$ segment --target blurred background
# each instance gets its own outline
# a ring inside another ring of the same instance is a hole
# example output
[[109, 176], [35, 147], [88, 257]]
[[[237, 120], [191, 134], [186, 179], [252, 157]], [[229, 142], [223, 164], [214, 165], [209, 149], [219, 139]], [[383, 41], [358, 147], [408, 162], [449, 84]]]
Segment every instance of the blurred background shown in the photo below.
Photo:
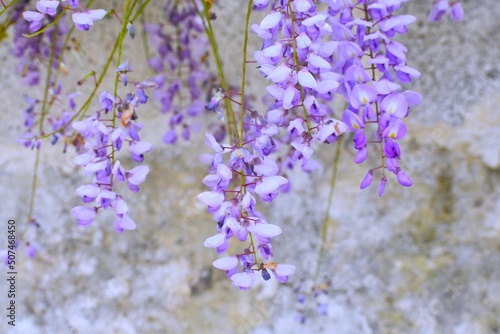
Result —
[[[145, 161], [152, 169], [139, 194], [127, 198], [138, 230], [117, 234], [113, 227], [114, 216], [101, 213], [89, 228], [80, 228], [68, 211], [81, 202], [74, 189], [90, 180], [71, 161], [74, 151], [61, 154], [62, 147], [44, 144], [40, 166], [35, 211], [41, 227], [28, 229], [26, 237], [38, 250], [34, 259], [29, 257], [24, 246], [17, 251], [17, 326], [13, 330], [2, 315], [0, 333], [250, 333], [254, 334], [303, 333], [367, 334], [372, 333], [500, 334], [500, 46], [500, 25], [496, 0], [461, 1], [467, 15], [463, 22], [454, 22], [447, 17], [435, 24], [426, 22], [432, 0], [415, 0], [405, 4], [400, 13], [416, 15], [418, 20], [399, 41], [408, 46], [408, 64], [423, 73], [409, 88], [423, 94], [423, 102], [409, 112], [407, 137], [401, 141], [402, 164], [413, 180], [412, 188], [402, 188], [391, 178], [383, 198], [378, 198], [375, 184], [361, 192], [358, 185], [373, 162], [355, 165], [351, 138], [344, 138], [332, 206], [327, 201], [335, 145], [323, 146], [314, 153], [324, 164], [309, 176], [298, 170], [289, 174], [294, 190], [277, 198], [270, 206], [262, 206], [271, 223], [281, 226], [284, 233], [273, 242], [276, 262], [294, 264], [298, 270], [287, 284], [260, 281], [248, 292], [236, 290], [226, 276], [211, 266], [218, 254], [202, 246], [205, 239], [215, 233], [215, 224], [195, 196], [206, 189], [201, 182], [207, 171], [198, 156], [210, 150], [204, 146], [203, 129], [188, 141], [168, 146], [161, 141], [169, 123], [154, 101], [139, 109], [143, 139], [155, 145]], [[16, 73], [17, 61], [11, 54], [12, 42], [8, 39], [1, 42], [0, 137], [1, 250], [5, 248], [7, 219], [15, 219], [18, 231], [25, 229], [35, 154], [15, 142], [23, 130], [24, 94], [42, 97], [41, 89], [24, 86]], [[241, 0], [214, 0], [214, 23], [229, 83], [239, 84], [244, 11]], [[96, 23], [90, 32], [77, 32], [83, 65], [69, 61], [68, 92], [89, 70], [99, 70], [119, 27], [115, 19]], [[138, 39], [127, 41], [123, 57], [134, 65], [134, 76], [142, 81], [153, 74], [144, 64], [143, 43]], [[329, 213], [327, 243], [318, 279], [314, 280], [324, 211]], [[259, 97], [266, 82], [257, 70], [249, 65], [248, 92]], [[165, 20], [162, 0], [148, 6], [147, 17], [154, 21]], [[91, 8], [121, 8], [122, 1], [96, 1]], [[259, 39], [251, 35], [249, 51], [260, 49]], [[83, 94], [80, 101], [93, 88], [91, 81], [78, 88]], [[0, 303], [4, 310], [8, 303], [3, 282]], [[263, 13], [256, 13], [251, 21], [259, 23]], [[112, 79], [102, 85], [111, 91]]]

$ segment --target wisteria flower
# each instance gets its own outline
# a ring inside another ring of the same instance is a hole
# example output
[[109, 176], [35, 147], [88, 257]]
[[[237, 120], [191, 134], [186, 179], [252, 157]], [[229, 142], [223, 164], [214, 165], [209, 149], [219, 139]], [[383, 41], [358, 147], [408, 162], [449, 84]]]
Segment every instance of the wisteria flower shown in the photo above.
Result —
[[101, 8], [96, 10], [89, 10], [85, 12], [77, 12], [72, 14], [72, 19], [75, 24], [75, 27], [80, 30], [87, 31], [93, 26], [94, 21], [101, 20], [106, 16], [107, 12]]

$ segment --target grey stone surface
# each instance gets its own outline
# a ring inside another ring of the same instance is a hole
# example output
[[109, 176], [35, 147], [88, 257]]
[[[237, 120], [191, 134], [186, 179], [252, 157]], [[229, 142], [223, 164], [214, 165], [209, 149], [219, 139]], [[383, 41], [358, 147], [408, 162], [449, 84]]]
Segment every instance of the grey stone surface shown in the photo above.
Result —
[[[132, 215], [138, 224], [138, 230], [120, 235], [113, 230], [113, 217], [103, 215], [88, 228], [79, 228], [68, 210], [80, 202], [73, 189], [89, 178], [71, 164], [71, 152], [62, 158], [59, 147], [43, 149], [35, 211], [43, 227], [26, 235], [39, 246], [37, 258], [30, 259], [21, 249], [18, 254], [18, 325], [13, 332], [1, 318], [1, 333], [320, 333], [358, 334], [363, 333], [487, 334], [500, 333], [500, 93], [500, 39], [497, 1], [462, 1], [467, 17], [461, 24], [448, 20], [430, 25], [426, 20], [431, 1], [413, 0], [401, 10], [418, 16], [418, 21], [400, 41], [409, 46], [408, 62], [423, 73], [412, 87], [424, 96], [423, 103], [412, 111], [407, 123], [409, 134], [402, 142], [403, 164], [415, 182], [412, 188], [402, 188], [391, 178], [383, 198], [377, 196], [375, 186], [363, 191], [357, 188], [371, 162], [355, 167], [350, 142], [344, 141], [333, 205], [329, 209], [329, 233], [319, 278], [328, 277], [331, 283], [328, 293], [299, 306], [294, 286], [300, 282], [306, 287], [312, 284], [317, 262], [321, 227], [326, 204], [334, 146], [324, 146], [317, 152], [324, 166], [310, 176], [294, 170], [290, 175], [295, 192], [281, 196], [266, 209], [270, 221], [281, 226], [284, 231], [273, 246], [278, 261], [297, 265], [297, 272], [288, 285], [260, 281], [250, 293], [237, 290], [210, 264], [218, 255], [202, 246], [204, 239], [214, 233], [214, 222], [195, 198], [204, 188], [201, 183], [205, 170], [197, 163], [199, 154], [205, 151], [202, 134], [173, 148], [160, 143], [168, 120], [161, 117], [154, 103], [141, 110], [141, 121], [145, 122], [144, 138], [156, 146], [147, 159], [152, 171], [138, 196], [129, 196]], [[1, 76], [0, 190], [2, 227], [9, 217], [17, 220], [19, 230], [25, 226], [35, 154], [15, 144], [15, 138], [22, 132], [23, 88], [14, 72], [16, 61], [9, 56], [9, 44], [0, 44]], [[243, 11], [240, 0], [227, 0], [214, 4], [218, 18], [215, 23], [229, 80], [238, 82]], [[111, 44], [117, 24], [107, 23], [105, 33], [96, 25], [89, 34], [80, 33], [87, 66], [97, 69], [102, 60], [100, 49]], [[124, 53], [137, 67], [135, 73], [141, 73], [142, 50], [137, 43], [128, 43]], [[249, 91], [257, 95], [265, 83], [255, 70], [250, 70]], [[315, 313], [316, 301], [330, 304], [326, 317]], [[295, 320], [298, 310], [305, 310], [309, 319], [302, 325]], [[88, 69], [74, 65], [73, 78], [80, 78]], [[0, 304], [4, 309], [6, 294], [1, 283]], [[5, 245], [5, 227], [1, 230], [0, 244]], [[92, 42], [92, 34], [99, 34], [100, 43]], [[150, 15], [161, 18], [159, 11], [151, 10]], [[259, 48], [257, 39], [252, 37], [253, 47]], [[29, 94], [42, 94], [31, 88]]]

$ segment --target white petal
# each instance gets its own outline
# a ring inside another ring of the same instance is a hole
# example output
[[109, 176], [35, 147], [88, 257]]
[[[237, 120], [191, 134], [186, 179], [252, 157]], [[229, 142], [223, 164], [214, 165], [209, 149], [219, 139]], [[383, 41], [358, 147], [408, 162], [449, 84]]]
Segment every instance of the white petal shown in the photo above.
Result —
[[263, 29], [271, 29], [277, 26], [279, 22], [281, 19], [281, 13], [279, 12], [275, 12], [270, 14], [269, 14], [261, 21], [260, 26]]
[[101, 20], [107, 13], [105, 10], [101, 9], [96, 9], [98, 10], [89, 10], [89, 12], [88, 13], [92, 21]]
[[142, 142], [137, 142], [131, 145], [130, 146], [129, 148], [130, 152], [136, 155], [140, 155], [151, 151], [152, 149], [152, 144], [148, 142], [146, 142], [140, 141]]
[[316, 88], [317, 84], [317, 83], [313, 75], [306, 69], [302, 69], [298, 74], [298, 80], [300, 84], [304, 87], [309, 88]]
[[283, 46], [279, 43], [276, 44], [271, 46], [270, 46], [261, 51], [263, 56], [271, 58], [276, 57], [282, 54], [282, 50]]
[[228, 180], [232, 179], [232, 173], [231, 169], [227, 166], [223, 164], [219, 164], [217, 167], [217, 175], [223, 180]]
[[266, 87], [267, 92], [278, 101], [283, 100], [284, 92], [286, 91], [281, 87], [276, 85], [272, 85]]
[[208, 248], [216, 248], [224, 244], [225, 240], [226, 240], [225, 235], [225, 234], [220, 233], [208, 238], [207, 238], [205, 242], [204, 241], [204, 246]]
[[125, 215], [121, 218], [119, 218], [119, 224], [122, 229], [127, 230], [134, 230], [136, 229], [136, 225], [134, 221], [127, 215]]
[[83, 185], [77, 188], [76, 191], [77, 195], [81, 197], [86, 196], [94, 198], [99, 194], [100, 190], [99, 186], [98, 186], [94, 184], [90, 184], [88, 185]]
[[72, 14], [72, 19], [75, 24], [86, 25], [93, 25], [93, 22], [89, 14], [84, 12], [77, 12]]
[[272, 176], [270, 177], [265, 177], [263, 178], [263, 182], [258, 184], [255, 188], [255, 192], [260, 195], [266, 195], [271, 193], [274, 192], [279, 189], [279, 187], [288, 183], [287, 179], [283, 177], [279, 176]]
[[79, 166], [83, 166], [88, 164], [89, 163], [96, 157], [95, 153], [91, 152], [93, 153], [83, 153], [78, 155], [73, 158], [73, 163]]
[[289, 67], [283, 64], [282, 64], [276, 68], [273, 72], [269, 74], [268, 79], [269, 79], [276, 83], [280, 83], [288, 79], [292, 71]]
[[254, 170], [257, 174], [267, 176], [273, 176], [277, 174], [279, 170], [279, 168], [274, 160], [268, 157], [264, 157], [260, 164], [254, 166]]
[[236, 286], [245, 289], [247, 289], [252, 286], [254, 280], [254, 276], [249, 274], [245, 272], [241, 273], [237, 273], [231, 276], [231, 278], [233, 286]]
[[235, 268], [238, 264], [238, 260], [236, 256], [233, 256], [229, 257], [225, 257], [218, 259], [213, 262], [214, 267], [220, 270], [225, 270], [227, 271]]
[[275, 237], [281, 234], [282, 230], [279, 226], [271, 224], [256, 224], [252, 232], [254, 232], [261, 236], [269, 238]]
[[303, 32], [301, 32], [296, 38], [297, 48], [302, 49], [309, 47], [311, 45], [311, 41], [309, 37]]
[[224, 195], [222, 192], [210, 191], [200, 193], [197, 197], [202, 203], [208, 206], [215, 207], [220, 206], [224, 200]]
[[319, 51], [320, 56], [325, 57], [329, 57], [337, 50], [339, 43], [340, 42], [334, 41], [330, 41], [323, 44], [322, 45]]
[[86, 165], [84, 169], [86, 171], [84, 172], [91, 173], [96, 172], [105, 169], [109, 162], [108, 160], [105, 160], [97, 162], [92, 162]]
[[137, 185], [138, 185], [145, 181], [146, 177], [149, 172], [149, 167], [144, 165], [140, 165], [142, 166], [138, 166], [127, 172], [128, 175], [127, 180], [130, 184]]
[[318, 27], [323, 25], [326, 18], [325, 16], [321, 14], [318, 14], [314, 16], [307, 19], [303, 21], [302, 22], [303, 25], [308, 27], [310, 26], [317, 25]]
[[310, 54], [308, 58], [309, 62], [315, 67], [319, 68], [330, 69], [331, 67], [331, 66], [326, 60], [319, 56], [314, 54]]
[[285, 93], [283, 99], [283, 108], [287, 110], [292, 108], [293, 106], [293, 100], [295, 96], [295, 88], [291, 85], [289, 85], [285, 91]]
[[307, 11], [311, 8], [311, 4], [306, 0], [296, 0], [292, 2], [294, 6], [296, 11], [300, 13], [306, 12]]
[[32, 11], [26, 11], [24, 12], [23, 13], [23, 17], [29, 22], [35, 21], [39, 21], [43, 20], [44, 16], [43, 14], [38, 12]]
[[337, 81], [331, 80], [325, 80], [321, 81], [317, 84], [316, 91], [321, 94], [327, 94], [325, 93], [333, 92], [339, 87], [339, 83]]
[[129, 212], [128, 206], [127, 205], [125, 201], [120, 197], [119, 197], [114, 201], [113, 206], [114, 210], [116, 214], [124, 214], [128, 212]]

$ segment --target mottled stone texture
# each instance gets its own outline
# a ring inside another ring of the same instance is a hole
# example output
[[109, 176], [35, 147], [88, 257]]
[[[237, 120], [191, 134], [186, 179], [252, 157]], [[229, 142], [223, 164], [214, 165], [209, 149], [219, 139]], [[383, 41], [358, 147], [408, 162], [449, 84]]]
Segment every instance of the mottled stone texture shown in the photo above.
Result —
[[[82, 230], [68, 212], [79, 200], [73, 190], [87, 178], [71, 164], [71, 152], [61, 157], [60, 147], [45, 147], [41, 160], [36, 209], [42, 227], [27, 234], [40, 248], [35, 260], [30, 259], [21, 251], [18, 256], [18, 325], [13, 333], [319, 333], [426, 333], [483, 334], [500, 333], [500, 62], [498, 5], [496, 0], [463, 1], [467, 19], [460, 24], [449, 20], [430, 25], [426, 21], [431, 0], [414, 0], [402, 10], [418, 16], [408, 35], [399, 39], [409, 47], [408, 63], [421, 71], [423, 76], [411, 88], [424, 94], [423, 104], [413, 109], [408, 120], [409, 134], [402, 142], [403, 165], [414, 180], [413, 188], [401, 188], [392, 178], [382, 199], [376, 195], [376, 186], [360, 192], [358, 186], [372, 160], [361, 166], [354, 166], [350, 138], [344, 140], [333, 204], [328, 208], [330, 219], [326, 249], [319, 277], [328, 277], [332, 287], [317, 300], [330, 303], [327, 316], [317, 315], [315, 302], [310, 296], [305, 305], [298, 305], [293, 286], [301, 281], [310, 284], [315, 272], [335, 146], [324, 146], [318, 155], [325, 163], [321, 169], [309, 176], [297, 171], [290, 174], [294, 192], [279, 197], [268, 209], [269, 221], [282, 227], [283, 235], [277, 238], [274, 251], [278, 261], [297, 265], [297, 273], [289, 285], [279, 285], [272, 281], [258, 285], [250, 292], [238, 292], [211, 264], [218, 256], [201, 245], [206, 237], [212, 235], [215, 225], [195, 197], [203, 188], [204, 167], [197, 164], [199, 153], [206, 152], [201, 135], [173, 148], [160, 143], [168, 121], [160, 115], [154, 103], [139, 111], [145, 125], [144, 138], [156, 145], [147, 159], [152, 171], [138, 196], [129, 196], [131, 212], [139, 226], [136, 231], [120, 235], [114, 232], [111, 216], [102, 215], [93, 225]], [[27, 92], [13, 72], [17, 62], [9, 56], [9, 43], [0, 44], [1, 75], [0, 156], [1, 227], [10, 218], [16, 219], [19, 231], [24, 229], [35, 153], [15, 145], [15, 137], [22, 132], [23, 94]], [[239, 85], [243, 0], [214, 1], [218, 36], [229, 81]], [[103, 49], [111, 44], [117, 24], [98, 22], [89, 34], [77, 33], [82, 40], [86, 69], [73, 64], [72, 81], [102, 64]], [[136, 66], [135, 74], [141, 73], [142, 45], [138, 41], [128, 44], [123, 56]], [[258, 97], [265, 83], [250, 66], [249, 90]], [[298, 309], [306, 309], [308, 320], [304, 325], [294, 320]], [[6, 292], [1, 283], [0, 306], [5, 309]], [[161, 18], [161, 12], [152, 8], [148, 15]], [[0, 332], [9, 332], [3, 315]], [[2, 227], [0, 243], [4, 248], [6, 237]], [[29, 93], [41, 97], [41, 92], [28, 88]]]

